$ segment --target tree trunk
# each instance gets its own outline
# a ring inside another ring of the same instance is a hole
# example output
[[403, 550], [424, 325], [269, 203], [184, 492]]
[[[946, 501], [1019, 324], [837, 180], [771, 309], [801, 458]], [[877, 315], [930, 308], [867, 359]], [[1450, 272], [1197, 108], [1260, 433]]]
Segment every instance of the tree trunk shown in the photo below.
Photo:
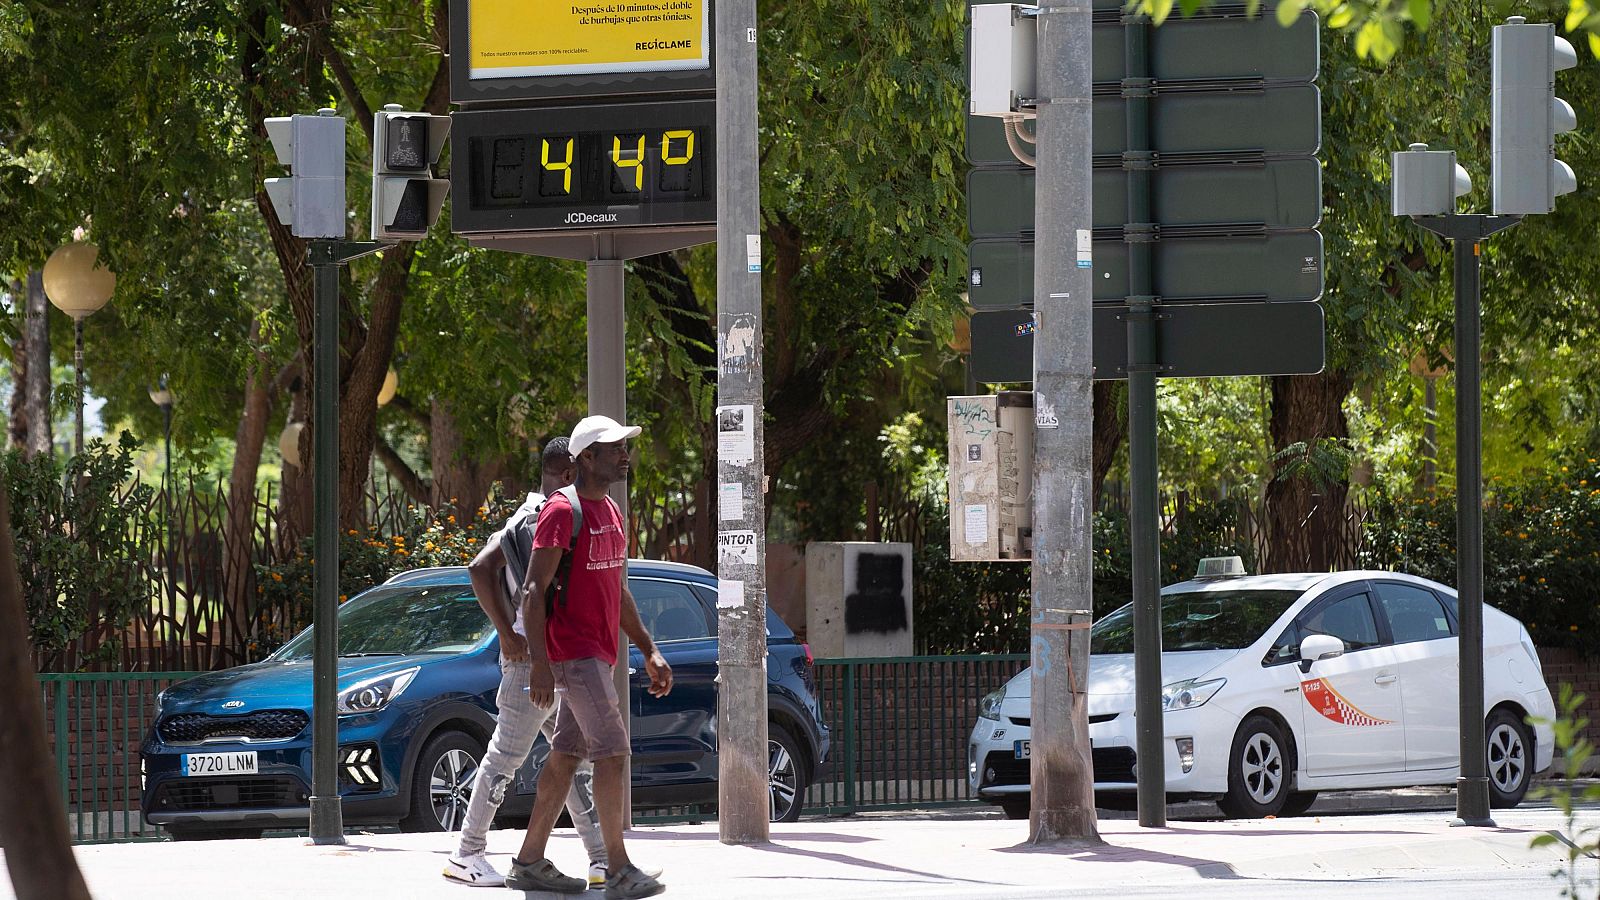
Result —
[[[253, 568], [255, 539], [256, 481], [269, 419], [272, 414], [276, 391], [268, 358], [258, 350], [255, 362], [247, 377], [244, 394], [244, 408], [236, 432], [236, 449], [230, 476], [223, 541], [224, 545], [223, 579], [226, 608], [223, 621], [240, 637], [252, 631], [251, 614], [256, 582]], [[259, 336], [259, 327], [252, 323], [249, 342], [254, 347]], [[226, 639], [213, 644], [218, 648], [235, 646], [235, 641]], [[233, 665], [245, 660], [232, 660]]]
[[1267, 556], [1260, 566], [1263, 572], [1325, 572], [1353, 564], [1354, 547], [1345, 509], [1349, 486], [1347, 471], [1324, 479], [1306, 473], [1309, 466], [1301, 465], [1306, 454], [1315, 452], [1320, 441], [1346, 439], [1350, 433], [1341, 405], [1353, 387], [1353, 379], [1345, 372], [1329, 369], [1318, 375], [1277, 376], [1271, 379], [1270, 436], [1275, 453], [1300, 444], [1305, 450], [1274, 460], [1274, 474], [1266, 489]]
[[462, 433], [453, 414], [442, 402], [435, 400], [432, 405], [430, 442], [432, 477], [432, 505], [437, 509], [452, 508], [465, 520], [474, 516], [488, 495], [489, 489], [496, 480], [505, 480], [510, 461], [501, 458], [482, 463], [470, 458], [466, 452]]
[[[311, 488], [312, 480], [309, 476], [309, 461], [312, 451], [309, 427], [300, 431], [298, 454], [302, 465], [292, 465], [285, 461], [281, 470], [281, 482], [279, 528], [274, 549], [274, 558], [285, 559], [294, 552], [302, 539], [311, 533]], [[290, 386], [289, 421], [304, 423], [308, 417], [308, 402], [305, 392], [307, 381], [303, 378], [296, 378]]]
[[52, 417], [50, 412], [51, 370], [49, 335], [48, 301], [43, 288], [41, 270], [33, 270], [27, 277], [22, 306], [25, 310], [23, 327], [14, 348], [13, 361], [13, 392], [9, 435], [11, 446], [19, 447], [27, 457], [53, 453]]
[[1126, 381], [1099, 380], [1093, 384], [1092, 457], [1092, 488], [1095, 508], [1099, 509], [1101, 489], [1126, 433]]
[[27, 621], [10, 522], [8, 484], [0, 478], [0, 782], [17, 787], [36, 786], [27, 802], [10, 802], [0, 820], [0, 846], [9, 862], [9, 875], [18, 900], [87, 900], [90, 896], [72, 851], [63, 799], [54, 787], [59, 779], [51, 762], [43, 724], [45, 719], [30, 657]]

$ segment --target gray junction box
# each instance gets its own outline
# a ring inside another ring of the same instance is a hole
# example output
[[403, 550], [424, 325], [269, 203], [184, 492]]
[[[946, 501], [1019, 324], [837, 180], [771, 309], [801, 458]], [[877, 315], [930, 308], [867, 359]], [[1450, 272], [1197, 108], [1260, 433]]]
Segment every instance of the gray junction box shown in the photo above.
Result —
[[1027, 391], [1007, 391], [991, 395], [947, 398], [949, 446], [949, 470], [951, 559], [955, 561], [1030, 560], [1032, 539], [1031, 508], [1034, 433], [1034, 395]]

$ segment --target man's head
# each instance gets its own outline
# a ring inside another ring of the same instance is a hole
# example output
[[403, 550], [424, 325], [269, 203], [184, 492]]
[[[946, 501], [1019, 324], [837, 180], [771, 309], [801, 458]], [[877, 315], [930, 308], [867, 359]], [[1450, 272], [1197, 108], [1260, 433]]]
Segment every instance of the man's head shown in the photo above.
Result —
[[640, 434], [641, 430], [638, 426], [623, 426], [607, 416], [589, 416], [579, 422], [572, 434], [568, 449], [578, 466], [579, 479], [583, 484], [603, 487], [626, 478], [629, 463], [626, 441]]
[[569, 451], [569, 439], [563, 435], [552, 439], [544, 446], [541, 456], [541, 492], [547, 496], [573, 483], [576, 477], [577, 468]]

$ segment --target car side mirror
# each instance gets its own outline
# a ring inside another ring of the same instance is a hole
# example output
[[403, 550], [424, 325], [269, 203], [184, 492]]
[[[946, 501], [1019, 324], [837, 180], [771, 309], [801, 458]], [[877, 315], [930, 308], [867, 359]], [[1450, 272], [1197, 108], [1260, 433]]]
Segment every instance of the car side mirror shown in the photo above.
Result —
[[1301, 642], [1299, 650], [1300, 658], [1300, 668], [1303, 673], [1308, 673], [1313, 663], [1320, 660], [1333, 658], [1344, 655], [1345, 646], [1339, 638], [1329, 635], [1309, 635]]

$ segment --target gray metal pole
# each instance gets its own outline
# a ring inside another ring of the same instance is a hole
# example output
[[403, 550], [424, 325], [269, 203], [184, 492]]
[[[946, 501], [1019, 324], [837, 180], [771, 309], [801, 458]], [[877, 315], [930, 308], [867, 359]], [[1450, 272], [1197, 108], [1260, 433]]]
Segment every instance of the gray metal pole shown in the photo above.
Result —
[[338, 543], [339, 344], [338, 321], [339, 291], [339, 265], [333, 262], [313, 265], [314, 276], [313, 517], [313, 542], [315, 562], [313, 569], [313, 609], [314, 617], [312, 785], [309, 832], [314, 844], [344, 844], [341, 803], [337, 786], [337, 720], [336, 707], [338, 671], [337, 636], [339, 560]]
[[718, 664], [719, 834], [725, 844], [763, 843], [769, 838], [770, 792], [765, 660], [765, 623], [766, 619], [763, 336], [760, 261], [760, 202], [757, 145], [757, 24], [755, 0], [732, 0], [716, 8], [717, 147], [719, 168], [717, 282], [718, 342], [718, 428], [719, 440], [716, 512], [720, 547], [724, 535], [741, 532], [749, 549], [737, 554], [718, 553]]
[[1092, 621], [1092, 323], [1091, 214], [1092, 132], [1091, 7], [1080, 0], [1047, 0], [1040, 6], [1038, 33], [1035, 303], [1035, 419], [1031, 634], [1032, 678], [1031, 842], [1098, 841], [1092, 790], [1092, 770], [1087, 718], [1088, 628]]
[[1149, 76], [1148, 18], [1127, 17], [1124, 24], [1125, 73], [1121, 91], [1127, 105], [1126, 138], [1123, 167], [1128, 173], [1128, 216], [1123, 235], [1129, 251], [1128, 378], [1129, 462], [1131, 489], [1129, 514], [1135, 659], [1136, 765], [1138, 820], [1143, 827], [1162, 827], [1166, 825], [1163, 710], [1161, 704], [1160, 560], [1157, 440], [1157, 375], [1159, 371], [1155, 322], [1159, 298], [1154, 297], [1152, 247], [1157, 228], [1151, 221], [1151, 178], [1156, 158], [1150, 147], [1150, 121], [1154, 82]]
[[1457, 237], [1452, 241], [1454, 254], [1457, 451], [1457, 522], [1458, 544], [1457, 583], [1460, 626], [1459, 653], [1459, 686], [1461, 770], [1457, 785], [1457, 816], [1461, 825], [1491, 826], [1484, 718], [1482, 520], [1480, 349], [1481, 345], [1479, 243], [1477, 237]]
[[[626, 424], [625, 263], [612, 257], [587, 260], [587, 327], [588, 371], [587, 396], [590, 414], [607, 416]], [[631, 735], [630, 675], [626, 651], [628, 638], [619, 632], [619, 664], [614, 667], [613, 677], [625, 730]], [[625, 758], [623, 775], [623, 813], [625, 825], [632, 825], [631, 783], [631, 758]], [[621, 512], [624, 522], [629, 521], [629, 484], [625, 481], [612, 484], [609, 494]], [[601, 236], [596, 249], [608, 256], [614, 255], [609, 236]]]
[[75, 344], [74, 357], [76, 390], [75, 455], [82, 455], [84, 448], [84, 410], [85, 382], [83, 370], [84, 347], [83, 336], [83, 319], [74, 317], [74, 338]]

